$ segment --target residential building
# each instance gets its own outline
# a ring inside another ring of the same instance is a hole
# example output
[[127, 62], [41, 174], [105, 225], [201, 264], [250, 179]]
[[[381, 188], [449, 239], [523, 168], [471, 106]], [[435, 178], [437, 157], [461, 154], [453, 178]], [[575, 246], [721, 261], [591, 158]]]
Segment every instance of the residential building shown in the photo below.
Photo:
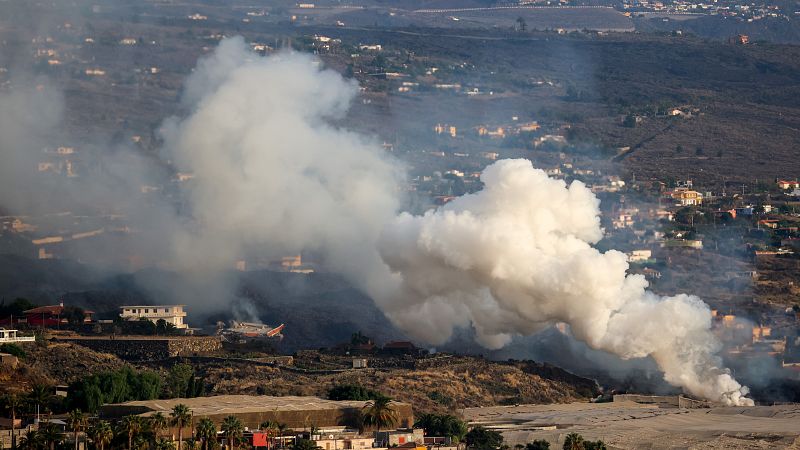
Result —
[[626, 228], [632, 226], [635, 222], [634, 218], [632, 213], [627, 212], [622, 212], [618, 215], [613, 217], [612, 220], [612, 224], [614, 229], [621, 229]]
[[377, 431], [375, 434], [375, 443], [378, 447], [387, 448], [399, 446], [410, 443], [424, 444], [424, 431], [421, 429], [397, 429], [399, 430], [383, 431]]
[[320, 434], [313, 434], [309, 436], [316, 445], [323, 450], [354, 450], [371, 449], [374, 447], [375, 437], [358, 436], [351, 433], [340, 433], [336, 432], [328, 433], [324, 432]]
[[526, 124], [521, 124], [517, 127], [517, 131], [520, 132], [532, 132], [536, 131], [541, 127], [538, 123], [534, 121], [535, 122], [524, 123]]
[[501, 138], [505, 137], [505, 129], [500, 126], [494, 127], [480, 126], [476, 128], [477, 132], [479, 136], [486, 136], [494, 138]]
[[631, 262], [640, 262], [647, 261], [651, 260], [652, 256], [652, 251], [648, 249], [641, 249], [639, 250], [634, 250], [628, 253], [628, 260]]
[[297, 255], [289, 256], [282, 257], [281, 262], [281, 270], [286, 272], [306, 274], [313, 273], [315, 269], [303, 263], [301, 255]]
[[678, 188], [671, 193], [672, 199], [677, 201], [681, 206], [694, 206], [701, 205], [703, 198], [703, 194], [694, 190], [686, 188]]
[[179, 329], [188, 329], [188, 325], [183, 321], [187, 314], [184, 310], [185, 305], [142, 305], [140, 306], [124, 306], [120, 307], [121, 310], [120, 317], [125, 320], [132, 320], [147, 319], [154, 323], [163, 320]]
[[437, 124], [434, 128], [435, 134], [448, 134], [454, 138], [457, 136], [457, 127], [445, 124]]
[[423, 355], [428, 353], [427, 350], [416, 347], [414, 344], [408, 341], [393, 341], [385, 344], [381, 351], [386, 354], [397, 355]]
[[675, 247], [679, 247], [695, 249], [703, 249], [703, 244], [702, 240], [698, 239], [689, 239], [677, 238], [675, 239], [667, 239], [661, 242], [661, 247], [668, 247], [666, 248]]
[[[65, 308], [63, 302], [56, 305], [43, 306], [24, 311], [25, 319], [26, 323], [30, 326], [38, 326], [42, 327], [57, 326], [68, 323], [68, 319], [64, 314]], [[83, 322], [88, 323], [92, 322], [93, 311], [83, 310], [84, 317]]]
[[800, 189], [800, 181], [796, 180], [778, 180], [777, 183], [779, 188], [784, 189], [782, 190], [796, 189]]
[[642, 272], [645, 277], [645, 278], [649, 279], [653, 279], [653, 280], [661, 278], [662, 275], [660, 271], [651, 268], [645, 267]]
[[752, 341], [753, 343], [761, 341], [771, 336], [771, 327], [767, 326], [759, 325], [761, 326], [754, 326], [752, 329]]
[[31, 336], [18, 336], [18, 330], [14, 329], [10, 329], [0, 328], [0, 344], [7, 343], [31, 342], [35, 341], [35, 337]]

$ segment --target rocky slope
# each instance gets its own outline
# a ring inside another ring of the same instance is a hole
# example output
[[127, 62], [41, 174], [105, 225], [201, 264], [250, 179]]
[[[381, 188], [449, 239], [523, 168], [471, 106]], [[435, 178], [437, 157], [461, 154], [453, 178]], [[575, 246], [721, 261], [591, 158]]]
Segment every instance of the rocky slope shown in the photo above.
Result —
[[[177, 358], [169, 361], [133, 364], [136, 369], [155, 370], [165, 375], [170, 364], [185, 362], [193, 365], [197, 375], [203, 379], [208, 394], [312, 395], [324, 397], [332, 386], [344, 384], [357, 384], [414, 405], [416, 411], [454, 411], [458, 408], [521, 403], [561, 403], [587, 399], [598, 392], [594, 381], [576, 376], [557, 367], [529, 362], [492, 362], [481, 358], [462, 356], [424, 360], [424, 364], [410, 365], [408, 357], [396, 359], [401, 363], [392, 367], [392, 359], [372, 359], [376, 365], [381, 364], [386, 367], [354, 370], [313, 368], [301, 355], [293, 366], [272, 366], [238, 357], [228, 359], [224, 357], [184, 359]], [[73, 344], [60, 343], [43, 345], [26, 345], [27, 355], [15, 371], [0, 371], [0, 386], [14, 387], [19, 390], [28, 390], [35, 384], [67, 384], [90, 374], [118, 369], [128, 364], [115, 356], [96, 352]]]

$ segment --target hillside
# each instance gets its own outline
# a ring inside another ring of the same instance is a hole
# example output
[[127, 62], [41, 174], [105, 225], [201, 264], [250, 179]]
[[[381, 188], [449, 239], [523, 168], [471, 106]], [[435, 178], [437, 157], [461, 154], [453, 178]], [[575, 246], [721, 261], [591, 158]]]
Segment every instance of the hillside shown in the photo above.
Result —
[[[458, 408], [523, 403], [549, 404], [583, 400], [598, 394], [598, 387], [594, 381], [576, 376], [553, 366], [531, 362], [491, 362], [480, 358], [463, 356], [446, 358], [445, 362], [421, 369], [392, 367], [334, 371], [310, 370], [292, 366], [281, 368], [255, 364], [239, 359], [212, 358], [184, 360], [194, 366], [197, 376], [202, 378], [208, 394], [311, 395], [325, 397], [329, 389], [335, 385], [352, 384], [361, 385], [400, 400], [412, 403], [417, 411], [452, 411]], [[9, 384], [12, 375], [24, 391], [36, 384], [51, 385], [70, 383], [91, 374], [118, 369], [128, 364], [111, 355], [95, 352], [74, 344], [26, 345], [27, 355], [16, 372], [0, 371], [0, 386]], [[134, 368], [159, 371], [164, 377], [170, 365], [183, 360], [179, 358], [171, 361], [131, 364]], [[302, 354], [296, 360], [299, 365], [309, 365], [309, 352]]]
[[430, 370], [393, 369], [387, 370], [371, 369], [324, 375], [306, 375], [268, 367], [242, 366], [205, 366], [202, 372], [213, 387], [212, 393], [223, 394], [312, 395], [323, 396], [333, 385], [348, 384], [357, 384], [383, 393], [399, 400], [412, 403], [417, 409], [425, 411], [449, 411], [460, 407], [531, 403], [543, 404], [585, 400], [594, 393], [586, 384], [572, 384], [566, 381], [545, 378], [537, 374], [526, 372], [522, 367], [470, 358], [468, 362], [449, 368]]
[[188, 303], [188, 321], [193, 327], [213, 329], [215, 322], [233, 319], [252, 321], [259, 320], [272, 325], [286, 324], [285, 337], [277, 350], [290, 353], [299, 349], [332, 346], [347, 340], [355, 331], [361, 331], [379, 342], [401, 339], [405, 336], [392, 325], [370, 299], [337, 276], [323, 273], [303, 274], [264, 271], [236, 272], [231, 274], [235, 281], [231, 292], [224, 292], [229, 298], [218, 298], [211, 294], [202, 292], [190, 281], [175, 273], [156, 269], [150, 269], [130, 274], [110, 274], [73, 261], [63, 260], [38, 260], [12, 255], [0, 255], [0, 297], [7, 299], [25, 297], [37, 304], [53, 304], [62, 300], [65, 304], [95, 311], [98, 318], [114, 318], [121, 304], [165, 304]]

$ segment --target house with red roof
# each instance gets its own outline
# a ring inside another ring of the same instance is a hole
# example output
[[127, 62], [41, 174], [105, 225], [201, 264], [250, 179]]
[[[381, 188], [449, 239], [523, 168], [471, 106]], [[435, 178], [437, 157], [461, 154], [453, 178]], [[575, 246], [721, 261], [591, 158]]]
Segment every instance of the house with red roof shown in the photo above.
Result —
[[[29, 326], [50, 327], [68, 323], [68, 318], [65, 314], [65, 308], [63, 302], [56, 305], [42, 306], [24, 311], [26, 322]], [[83, 310], [84, 317], [83, 322], [86, 323], [92, 322], [93, 311]]]

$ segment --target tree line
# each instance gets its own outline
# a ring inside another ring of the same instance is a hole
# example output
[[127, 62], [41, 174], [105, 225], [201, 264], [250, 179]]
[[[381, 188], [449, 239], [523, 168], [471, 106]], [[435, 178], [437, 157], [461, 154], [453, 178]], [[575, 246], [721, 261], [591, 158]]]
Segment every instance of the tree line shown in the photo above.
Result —
[[197, 376], [192, 365], [179, 363], [171, 367], [164, 379], [157, 373], [152, 371], [136, 371], [127, 366], [119, 370], [95, 374], [70, 384], [67, 397], [67, 403], [70, 408], [81, 409], [86, 411], [95, 412], [105, 403], [116, 403], [139, 400], [151, 400], [161, 398], [191, 398], [203, 396], [205, 391], [205, 384], [202, 378]]

